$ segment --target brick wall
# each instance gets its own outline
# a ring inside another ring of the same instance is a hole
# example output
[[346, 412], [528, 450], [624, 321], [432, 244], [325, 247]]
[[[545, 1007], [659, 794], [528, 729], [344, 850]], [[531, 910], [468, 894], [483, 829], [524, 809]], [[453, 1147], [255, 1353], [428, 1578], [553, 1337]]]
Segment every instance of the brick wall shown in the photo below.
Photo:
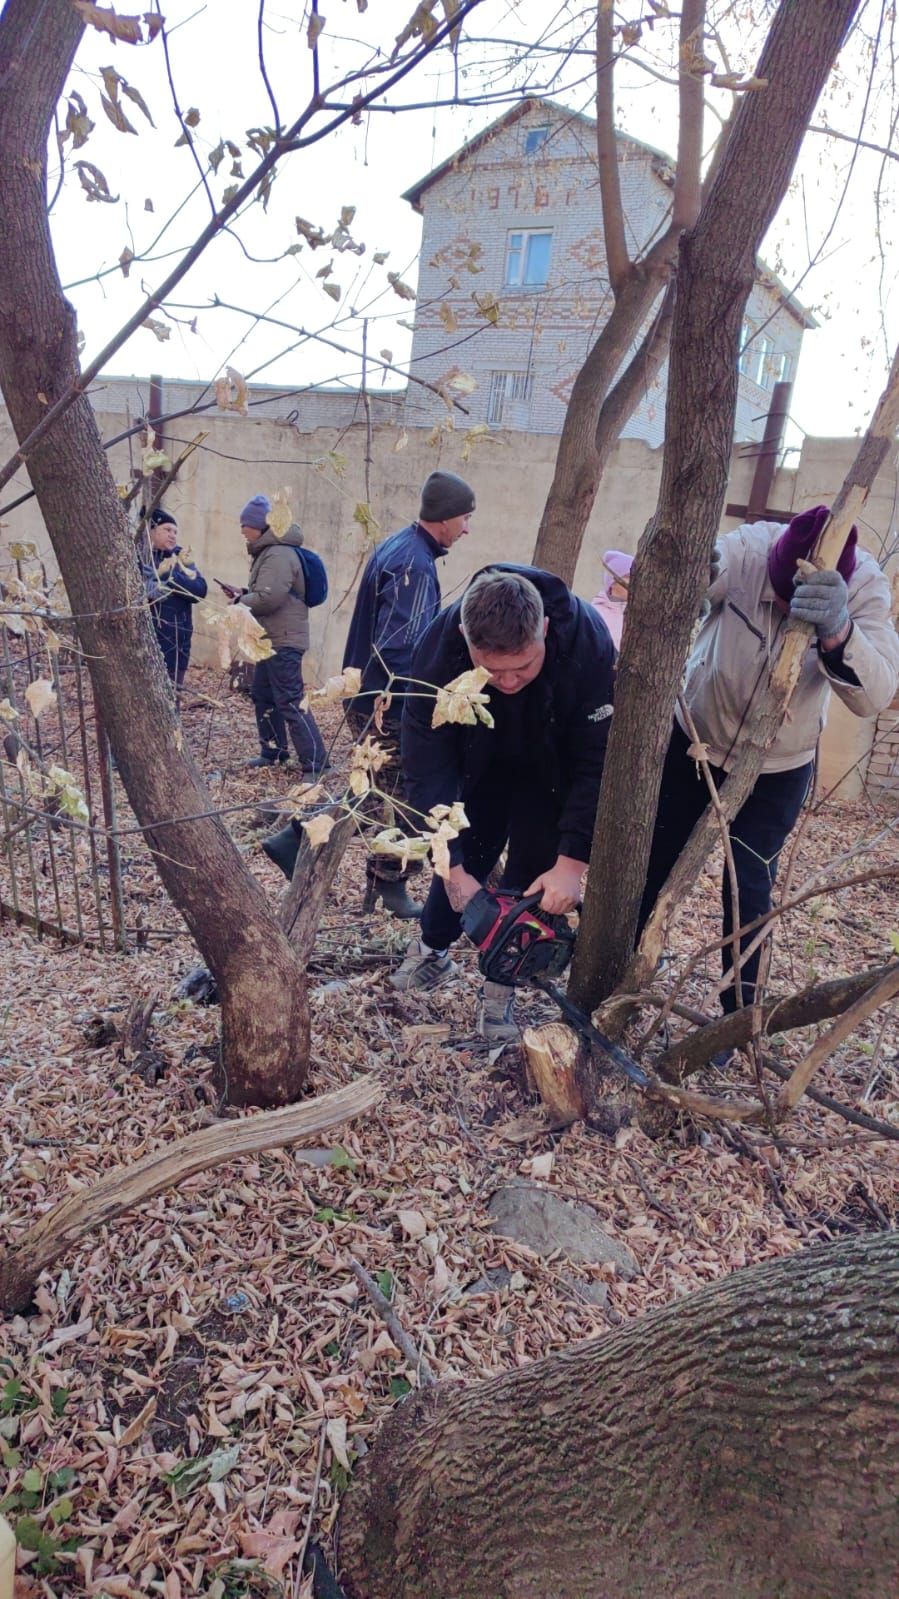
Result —
[[899, 800], [899, 695], [890, 708], [880, 714], [876, 722], [870, 758], [867, 767], [867, 785], [869, 792], [881, 796], [889, 796]]
[[[560, 433], [572, 384], [612, 305], [602, 231], [594, 125], [544, 104], [504, 127], [429, 186], [422, 196], [423, 231], [411, 370], [438, 385], [457, 369], [477, 379], [477, 389], [466, 401], [473, 425], [488, 423], [517, 431], [553, 435]], [[768, 360], [751, 363], [757, 370], [740, 376], [735, 434], [737, 442], [760, 439], [781, 353], [796, 367], [803, 328], [775, 291], [760, 280], [753, 288], [746, 319], [773, 346]], [[629, 248], [637, 253], [664, 228], [671, 199], [672, 173], [665, 156], [620, 136], [620, 181]], [[505, 284], [508, 243], [512, 232], [552, 231], [549, 277], [543, 286], [511, 287]], [[656, 448], [663, 440], [667, 363], [622, 432]], [[407, 395], [406, 425], [432, 425], [446, 415], [441, 402], [418, 390]], [[490, 395], [504, 372], [519, 378], [498, 416]], [[537, 151], [527, 154], [527, 137], [543, 125], [548, 135]], [[495, 326], [483, 311], [491, 297], [500, 303]]]

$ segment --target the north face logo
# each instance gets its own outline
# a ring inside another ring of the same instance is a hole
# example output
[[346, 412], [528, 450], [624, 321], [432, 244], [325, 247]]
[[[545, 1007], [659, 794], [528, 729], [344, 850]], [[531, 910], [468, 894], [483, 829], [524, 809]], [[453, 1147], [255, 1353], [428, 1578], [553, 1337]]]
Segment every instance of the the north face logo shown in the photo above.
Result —
[[613, 707], [610, 703], [596, 708], [594, 711], [588, 714], [587, 720], [597, 723], [606, 719], [613, 714]]

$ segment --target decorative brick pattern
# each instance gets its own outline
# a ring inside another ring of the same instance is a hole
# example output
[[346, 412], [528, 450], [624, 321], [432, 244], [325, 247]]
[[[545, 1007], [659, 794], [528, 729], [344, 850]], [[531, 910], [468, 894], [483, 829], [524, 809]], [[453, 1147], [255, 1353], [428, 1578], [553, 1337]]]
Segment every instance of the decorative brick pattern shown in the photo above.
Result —
[[[479, 386], [467, 401], [472, 425], [487, 422], [493, 374], [504, 371], [529, 376], [530, 400], [509, 406], [499, 425], [533, 433], [559, 434], [573, 379], [612, 307], [602, 235], [598, 171], [592, 123], [544, 102], [491, 134], [425, 188], [421, 200], [424, 222], [411, 371], [437, 384], [455, 366], [474, 376]], [[621, 135], [620, 175], [629, 246], [640, 250], [662, 230], [671, 201], [672, 171], [664, 156]], [[746, 319], [773, 339], [775, 352], [789, 356], [794, 372], [804, 328], [775, 289], [758, 280], [750, 296]], [[549, 277], [544, 288], [504, 286], [508, 234], [535, 228], [553, 230]], [[663, 440], [667, 364], [623, 430], [624, 438], [639, 438], [656, 448]], [[761, 439], [771, 392], [740, 375], [735, 437], [740, 442]], [[429, 426], [446, 414], [440, 403], [418, 390], [407, 396], [406, 425]], [[549, 136], [534, 154], [525, 154], [528, 129], [550, 124]], [[484, 312], [497, 299], [500, 318], [495, 326]]]

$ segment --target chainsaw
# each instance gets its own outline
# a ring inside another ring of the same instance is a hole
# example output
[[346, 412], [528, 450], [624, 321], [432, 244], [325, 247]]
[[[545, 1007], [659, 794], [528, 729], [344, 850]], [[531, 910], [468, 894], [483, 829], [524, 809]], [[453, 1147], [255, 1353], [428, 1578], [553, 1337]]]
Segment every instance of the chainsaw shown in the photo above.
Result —
[[589, 1017], [560, 990], [554, 980], [562, 975], [572, 958], [577, 937], [566, 916], [550, 913], [540, 908], [541, 892], [522, 897], [509, 891], [492, 892], [483, 888], [469, 901], [462, 914], [462, 929], [479, 950], [478, 968], [486, 980], [508, 986], [529, 983], [548, 994], [577, 1034], [601, 1048], [606, 1058], [639, 1087], [648, 1087], [649, 1078], [624, 1050], [595, 1027]]

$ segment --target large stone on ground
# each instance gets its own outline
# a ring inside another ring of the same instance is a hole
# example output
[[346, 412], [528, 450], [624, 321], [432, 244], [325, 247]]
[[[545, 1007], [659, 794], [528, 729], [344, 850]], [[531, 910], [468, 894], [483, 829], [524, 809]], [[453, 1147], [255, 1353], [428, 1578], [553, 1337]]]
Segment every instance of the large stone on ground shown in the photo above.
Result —
[[627, 1247], [609, 1236], [600, 1225], [595, 1210], [582, 1202], [570, 1201], [534, 1183], [516, 1180], [502, 1186], [494, 1194], [488, 1207], [494, 1230], [500, 1236], [512, 1238], [544, 1258], [559, 1250], [571, 1261], [595, 1264], [612, 1264], [622, 1279], [632, 1279], [640, 1271], [636, 1260]]

